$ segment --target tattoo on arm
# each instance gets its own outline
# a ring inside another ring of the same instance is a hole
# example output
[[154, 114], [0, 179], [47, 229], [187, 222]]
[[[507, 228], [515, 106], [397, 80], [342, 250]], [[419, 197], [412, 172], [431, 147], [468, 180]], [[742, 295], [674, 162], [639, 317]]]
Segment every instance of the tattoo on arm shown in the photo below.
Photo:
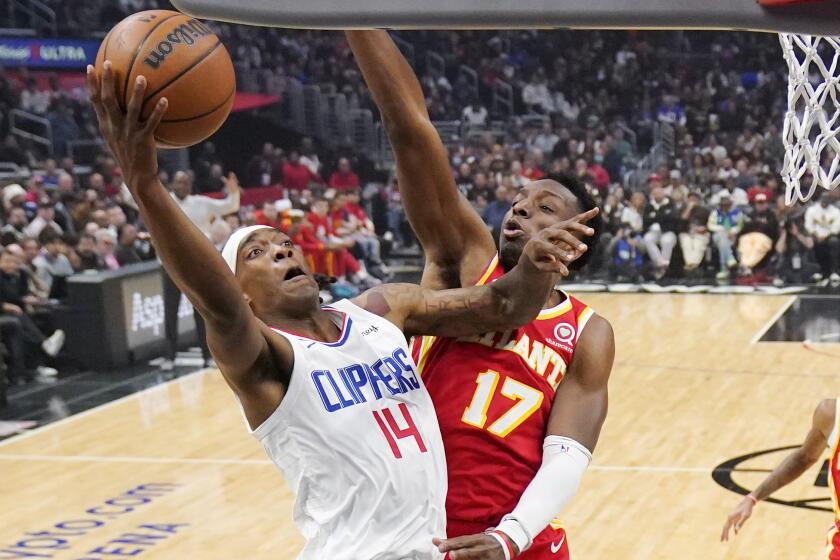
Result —
[[372, 290], [365, 295], [363, 304], [361, 306], [368, 311], [376, 315], [383, 317], [387, 316], [392, 310], [383, 291], [377, 290]]

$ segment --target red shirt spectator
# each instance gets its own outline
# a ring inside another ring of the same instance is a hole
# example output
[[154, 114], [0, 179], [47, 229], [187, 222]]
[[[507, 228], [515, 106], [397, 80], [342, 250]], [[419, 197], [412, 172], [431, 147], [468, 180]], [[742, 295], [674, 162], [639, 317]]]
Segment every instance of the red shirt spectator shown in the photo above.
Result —
[[346, 158], [341, 158], [338, 163], [338, 169], [330, 175], [329, 184], [330, 187], [339, 191], [343, 191], [358, 188], [360, 183], [358, 176], [351, 169], [349, 160]]
[[312, 172], [310, 168], [300, 162], [298, 152], [291, 152], [289, 161], [283, 165], [283, 186], [289, 189], [296, 190], [303, 190], [309, 187], [309, 184], [313, 182], [323, 184], [323, 179], [318, 175]]
[[594, 186], [600, 190], [604, 190], [609, 186], [610, 178], [608, 173], [604, 167], [598, 163], [594, 163], [589, 166], [589, 172], [593, 179]]
[[313, 210], [306, 215], [306, 219], [312, 227], [316, 237], [323, 242], [328, 242], [330, 237], [335, 235], [332, 225], [332, 221], [326, 201], [318, 200], [313, 205]]
[[521, 175], [531, 181], [541, 180], [545, 175], [542, 170], [535, 166], [527, 166], [522, 169]]
[[284, 216], [278, 211], [277, 202], [273, 200], [268, 200], [263, 203], [263, 208], [255, 212], [256, 225], [265, 225], [283, 230], [283, 220]]
[[772, 190], [765, 186], [759, 185], [754, 185], [748, 189], [747, 193], [749, 202], [754, 203], [758, 194], [765, 194], [765, 200], [772, 200], [775, 198]]

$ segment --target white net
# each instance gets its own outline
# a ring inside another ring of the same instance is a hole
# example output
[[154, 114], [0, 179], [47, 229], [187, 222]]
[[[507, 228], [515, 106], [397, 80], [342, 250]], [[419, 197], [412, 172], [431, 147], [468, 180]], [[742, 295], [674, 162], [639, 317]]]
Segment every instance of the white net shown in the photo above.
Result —
[[783, 136], [786, 152], [782, 174], [786, 187], [786, 200], [788, 205], [809, 200], [820, 187], [830, 190], [840, 186], [840, 37], [821, 37], [791, 34], [780, 34], [784, 55], [789, 68], [788, 111], [785, 117]]

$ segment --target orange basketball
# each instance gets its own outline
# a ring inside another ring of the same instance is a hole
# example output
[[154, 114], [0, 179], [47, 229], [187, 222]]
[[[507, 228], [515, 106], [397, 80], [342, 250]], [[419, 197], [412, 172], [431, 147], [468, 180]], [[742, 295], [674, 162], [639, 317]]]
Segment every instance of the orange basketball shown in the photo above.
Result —
[[191, 146], [209, 137], [222, 125], [231, 110], [236, 90], [234, 69], [227, 50], [216, 35], [202, 22], [178, 12], [163, 10], [150, 10], [131, 15], [115, 26], [104, 39], [97, 54], [96, 67], [101, 76], [105, 60], [110, 60], [115, 76], [118, 103], [124, 112], [137, 76], [144, 75], [148, 83], [142, 107], [142, 117], [147, 118], [161, 97], [168, 98], [168, 109], [155, 133], [158, 146], [164, 148], [175, 148]]

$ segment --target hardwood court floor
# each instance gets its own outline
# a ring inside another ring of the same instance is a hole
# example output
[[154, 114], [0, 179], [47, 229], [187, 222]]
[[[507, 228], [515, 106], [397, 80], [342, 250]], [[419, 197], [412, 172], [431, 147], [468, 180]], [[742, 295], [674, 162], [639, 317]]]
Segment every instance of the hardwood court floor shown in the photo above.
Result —
[[[613, 323], [617, 339], [616, 365], [611, 382], [610, 412], [593, 463], [573, 504], [565, 512], [574, 559], [798, 559], [822, 557], [825, 532], [833, 516], [826, 512], [762, 503], [740, 536], [726, 546], [717, 542], [725, 515], [741, 497], [712, 481], [713, 467], [737, 456], [798, 443], [807, 431], [814, 406], [822, 398], [840, 395], [840, 344], [826, 344], [809, 351], [798, 343], [752, 343], [790, 301], [790, 297], [688, 295], [584, 294], [582, 298]], [[247, 434], [235, 401], [216, 372], [188, 376], [0, 444], [0, 558], [19, 558], [25, 550], [34, 558], [85, 559], [115, 558], [116, 551], [143, 559], [260, 560], [294, 558], [302, 541], [290, 521], [292, 497], [257, 443]], [[817, 468], [780, 495], [790, 500], [828, 497], [828, 489], [815, 484]], [[742, 487], [752, 489], [765, 472], [734, 472], [731, 477]], [[747, 465], [751, 470], [773, 467], [781, 454], [758, 456]]]

